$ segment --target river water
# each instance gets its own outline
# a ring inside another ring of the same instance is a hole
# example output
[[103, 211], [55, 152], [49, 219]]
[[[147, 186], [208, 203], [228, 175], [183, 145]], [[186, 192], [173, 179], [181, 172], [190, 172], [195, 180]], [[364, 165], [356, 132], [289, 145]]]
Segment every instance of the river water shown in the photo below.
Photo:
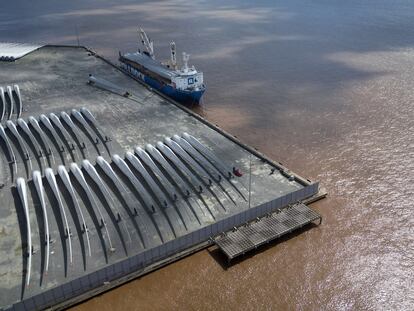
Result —
[[323, 224], [289, 237], [231, 266], [224, 265], [221, 256], [212, 250], [205, 250], [77, 306], [74, 310], [143, 310], [147, 309], [212, 310], [414, 310], [414, 2], [410, 0], [353, 0], [225, 1], [119, 1], [77, 0], [58, 4], [53, 0], [27, 1], [0, 2], [0, 40], [76, 44], [77, 40], [114, 60], [118, 50], [127, 51], [138, 49], [136, 27], [142, 25], [154, 40], [157, 58], [168, 58], [168, 42], [174, 38], [179, 51], [184, 50], [192, 55], [191, 62], [204, 72], [208, 88], [202, 107], [196, 110], [211, 121], [303, 176], [320, 181], [329, 193], [329, 198], [311, 206], [323, 215]]

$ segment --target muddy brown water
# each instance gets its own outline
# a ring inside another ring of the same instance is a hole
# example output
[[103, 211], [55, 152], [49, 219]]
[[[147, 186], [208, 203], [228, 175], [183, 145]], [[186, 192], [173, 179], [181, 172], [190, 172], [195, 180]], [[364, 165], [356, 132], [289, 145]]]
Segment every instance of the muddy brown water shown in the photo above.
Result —
[[329, 192], [329, 198], [311, 206], [323, 215], [323, 224], [288, 237], [230, 266], [223, 265], [223, 257], [212, 249], [199, 252], [191, 256], [74, 307], [74, 310], [280, 310], [414, 310], [414, 210], [414, 2], [408, 0], [326, 1], [215, 1], [73, 1], [58, 4], [50, 0], [31, 4], [18, 0], [0, 3], [0, 37], [2, 41], [23, 41], [73, 44], [79, 42], [114, 60], [118, 49], [125, 51], [137, 49], [136, 25], [144, 26], [155, 42], [157, 57], [168, 58], [168, 42], [174, 38], [180, 51], [184, 50], [192, 55], [191, 62], [204, 72], [208, 89], [202, 106], [195, 109], [208, 119], [303, 176], [320, 182]]

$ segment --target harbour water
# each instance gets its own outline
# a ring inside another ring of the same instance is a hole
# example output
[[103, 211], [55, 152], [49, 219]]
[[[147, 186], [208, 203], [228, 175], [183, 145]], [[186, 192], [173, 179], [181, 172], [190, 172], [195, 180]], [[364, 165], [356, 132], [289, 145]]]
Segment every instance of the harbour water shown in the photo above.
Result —
[[408, 0], [326, 1], [295, 0], [291, 1], [191, 1], [76, 1], [57, 3], [51, 0], [30, 3], [22, 0], [0, 3], [0, 41], [43, 42], [61, 44], [80, 44], [94, 48], [97, 52], [115, 60], [118, 50], [130, 51], [138, 48], [137, 25], [143, 26], [155, 42], [156, 58], [167, 58], [169, 40], [175, 40], [179, 52], [184, 50], [192, 55], [190, 61], [203, 71], [208, 89], [204, 97], [204, 104], [195, 110], [250, 145], [302, 175], [321, 182], [329, 194], [329, 198], [312, 206], [324, 216], [323, 224], [279, 242], [231, 266], [226, 266], [222, 257], [211, 249], [205, 250], [75, 307], [79, 310], [209, 309], [214, 310], [236, 309], [321, 310], [412, 310], [414, 305], [414, 209], [414, 3]]

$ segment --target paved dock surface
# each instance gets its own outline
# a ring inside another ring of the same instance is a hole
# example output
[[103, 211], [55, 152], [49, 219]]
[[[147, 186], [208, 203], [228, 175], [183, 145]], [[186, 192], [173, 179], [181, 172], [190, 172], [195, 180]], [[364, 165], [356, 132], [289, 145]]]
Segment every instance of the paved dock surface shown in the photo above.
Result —
[[[270, 164], [247, 151], [236, 143], [135, 81], [82, 47], [44, 47], [14, 62], [0, 62], [0, 86], [19, 84], [22, 100], [22, 119], [26, 122], [33, 136], [23, 131], [22, 121], [18, 122], [15, 112], [1, 122], [10, 141], [1, 140], [0, 165], [0, 285], [0, 306], [8, 306], [56, 287], [135, 255], [170, 242], [248, 209], [250, 188], [250, 206], [255, 207], [302, 189], [307, 186], [282, 174]], [[102, 78], [128, 91], [131, 97], [124, 97], [87, 84], [89, 74]], [[20, 189], [15, 184], [19, 177], [26, 182], [32, 250], [29, 256], [27, 246], [29, 241]], [[33, 177], [33, 171], [40, 171], [44, 194], [44, 207]], [[47, 212], [49, 240], [45, 240], [46, 225], [43, 206]], [[238, 168], [244, 175], [238, 178], [232, 174], [233, 167]], [[14, 151], [16, 161], [11, 161], [8, 146]], [[45, 261], [48, 246], [49, 252], [47, 271]], [[13, 134], [13, 123], [21, 137]], [[31, 262], [30, 272], [28, 265], [29, 257]], [[250, 163], [252, 175], [249, 179]]]

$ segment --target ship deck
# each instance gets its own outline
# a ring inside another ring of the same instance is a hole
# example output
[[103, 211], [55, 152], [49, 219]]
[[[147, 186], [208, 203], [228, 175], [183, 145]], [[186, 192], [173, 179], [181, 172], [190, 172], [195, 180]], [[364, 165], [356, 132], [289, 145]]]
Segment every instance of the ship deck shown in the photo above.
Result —
[[158, 62], [145, 55], [137, 53], [128, 53], [123, 55], [124, 58], [132, 62], [138, 63], [139, 64], [144, 67], [151, 72], [152, 72], [159, 75], [164, 78], [170, 80], [174, 77], [180, 76], [174, 71], [166, 68]]
[[[17, 121], [15, 110], [7, 124], [7, 112], [2, 122], [9, 143], [1, 139], [0, 165], [0, 307], [31, 310], [53, 306], [169, 258], [178, 258], [178, 254], [207, 241], [212, 237], [233, 227], [302, 199], [315, 196], [319, 185], [302, 178], [245, 146], [227, 134], [145, 87], [106, 61], [81, 47], [45, 46], [14, 62], [0, 62], [0, 86], [19, 84], [22, 101], [22, 119], [26, 121], [34, 136], [28, 135]], [[87, 84], [89, 74], [106, 80], [129, 92], [129, 98], [121, 95]], [[47, 225], [32, 173], [35, 169], [41, 173], [44, 187]], [[25, 213], [20, 189], [15, 183], [20, 176], [27, 186], [28, 219]], [[38, 136], [30, 122], [30, 116], [39, 121], [45, 137]], [[46, 167], [52, 168], [56, 181], [56, 190], [50, 179], [44, 177]], [[63, 165], [70, 178], [66, 181], [58, 172], [59, 165]], [[86, 108], [95, 118], [98, 126], [89, 120], [82, 108]], [[53, 122], [51, 131], [42, 121], [41, 114]], [[231, 176], [235, 166], [244, 174], [240, 177]], [[62, 216], [62, 207], [67, 213], [67, 225]], [[15, 153], [15, 162], [10, 157], [9, 146]], [[13, 123], [21, 136], [13, 135]], [[49, 257], [48, 271], [45, 271], [45, 260]], [[49, 242], [45, 238], [46, 228], [50, 233]], [[64, 111], [74, 123], [67, 123]], [[135, 150], [138, 145], [145, 153], [141, 154]], [[60, 192], [61, 205], [55, 195]], [[88, 160], [92, 167], [88, 167], [83, 160]], [[130, 151], [138, 161], [131, 160]], [[27, 249], [30, 241], [33, 246], [32, 250]], [[35, 140], [43, 142], [39, 148]], [[94, 178], [93, 169], [100, 178]], [[75, 162], [79, 170], [72, 169]], [[82, 115], [86, 123], [80, 122]]]

